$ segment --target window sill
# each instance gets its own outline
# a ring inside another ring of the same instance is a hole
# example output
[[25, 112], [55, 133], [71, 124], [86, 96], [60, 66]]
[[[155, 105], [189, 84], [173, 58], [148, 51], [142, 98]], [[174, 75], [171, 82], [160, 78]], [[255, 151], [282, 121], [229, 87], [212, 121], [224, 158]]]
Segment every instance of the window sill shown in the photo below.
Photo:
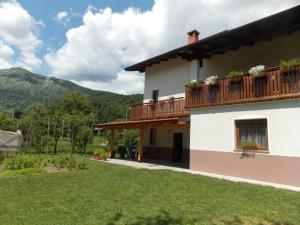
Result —
[[269, 154], [270, 153], [269, 150], [246, 150], [238, 149], [234, 149], [234, 152], [241, 153], [254, 153], [265, 154]]

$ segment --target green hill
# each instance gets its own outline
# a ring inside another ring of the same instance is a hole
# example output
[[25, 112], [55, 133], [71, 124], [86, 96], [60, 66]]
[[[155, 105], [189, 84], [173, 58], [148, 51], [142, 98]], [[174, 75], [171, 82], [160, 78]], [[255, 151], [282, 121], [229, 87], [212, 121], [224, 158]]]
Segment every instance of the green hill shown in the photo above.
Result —
[[55, 103], [67, 92], [71, 90], [78, 90], [89, 97], [97, 110], [98, 118], [102, 121], [114, 120], [119, 118], [121, 119], [125, 118], [126, 110], [128, 105], [134, 104], [142, 102], [142, 94], [130, 95], [122, 95], [101, 91], [97, 91], [82, 87], [70, 81], [60, 79], [52, 77], [48, 77], [30, 72], [22, 68], [12, 68], [10, 69], [6, 69], [0, 70], [0, 110], [11, 111], [13, 108], [17, 113], [17, 111], [21, 112], [34, 103], [39, 102], [44, 102]]

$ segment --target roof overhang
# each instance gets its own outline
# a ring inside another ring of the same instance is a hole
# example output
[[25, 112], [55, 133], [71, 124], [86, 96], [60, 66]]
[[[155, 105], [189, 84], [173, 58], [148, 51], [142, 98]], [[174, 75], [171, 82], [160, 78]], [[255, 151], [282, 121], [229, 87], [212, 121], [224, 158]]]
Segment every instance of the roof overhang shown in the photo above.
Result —
[[135, 129], [156, 128], [168, 128], [183, 127], [187, 127], [191, 124], [190, 123], [189, 121], [185, 119], [175, 118], [170, 118], [166, 119], [146, 120], [132, 121], [116, 122], [100, 124], [95, 125], [95, 130], [99, 130], [99, 128], [108, 129]]
[[300, 5], [270, 16], [233, 29], [224, 31], [198, 41], [198, 42], [181, 47], [157, 56], [136, 64], [125, 68], [126, 71], [136, 71], [145, 72], [146, 67], [151, 66], [154, 64], [158, 64], [162, 61], [166, 61], [172, 58], [177, 58], [179, 57], [189, 61], [196, 59], [208, 58], [217, 54], [224, 54], [225, 51], [232, 50], [236, 50], [243, 46], [250, 46], [259, 41], [263, 41], [264, 40], [269, 41], [276, 36], [284, 34], [291, 34], [295, 31], [300, 29]]

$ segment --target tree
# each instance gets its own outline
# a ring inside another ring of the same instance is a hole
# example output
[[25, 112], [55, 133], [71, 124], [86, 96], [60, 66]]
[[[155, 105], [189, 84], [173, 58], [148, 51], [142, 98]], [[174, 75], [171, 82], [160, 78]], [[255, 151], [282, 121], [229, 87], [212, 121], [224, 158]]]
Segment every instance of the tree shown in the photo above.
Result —
[[64, 115], [67, 127], [68, 127], [70, 140], [71, 144], [71, 151], [72, 155], [75, 151], [78, 141], [79, 135], [83, 126], [91, 127], [95, 118], [95, 116], [93, 112], [93, 108], [88, 98], [82, 94], [78, 91], [73, 91], [65, 94], [60, 104], [61, 111]]
[[24, 139], [29, 145], [30, 150], [31, 150], [32, 146], [34, 150], [41, 153], [44, 152], [44, 147], [49, 145], [51, 140], [49, 136], [49, 127], [51, 118], [50, 107], [48, 107], [44, 104], [38, 103], [33, 105], [27, 109], [21, 118], [21, 122], [20, 126], [23, 134]]
[[12, 117], [9, 113], [2, 111], [0, 111], [0, 130], [15, 131], [17, 128], [17, 119], [13, 118]]

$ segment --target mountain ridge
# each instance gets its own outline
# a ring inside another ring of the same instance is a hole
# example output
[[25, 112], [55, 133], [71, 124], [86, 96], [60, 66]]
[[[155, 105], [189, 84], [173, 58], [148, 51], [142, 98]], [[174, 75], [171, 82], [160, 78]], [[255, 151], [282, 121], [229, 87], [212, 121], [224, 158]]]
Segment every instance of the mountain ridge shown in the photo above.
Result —
[[[134, 104], [142, 102], [142, 94], [124, 95], [103, 91], [93, 90], [76, 84], [70, 81], [54, 77], [48, 77], [40, 74], [34, 73], [20, 67], [12, 67], [14, 68], [0, 70], [0, 110], [9, 111], [13, 109], [16, 111], [21, 112], [34, 103], [41, 103], [45, 102], [54, 103], [58, 101], [67, 92], [73, 90], [78, 90], [90, 98], [94, 106], [101, 107], [102, 109], [111, 108], [110, 104], [120, 106], [119, 111], [126, 108], [128, 104]], [[120, 113], [120, 112], [116, 113], [117, 118]]]

